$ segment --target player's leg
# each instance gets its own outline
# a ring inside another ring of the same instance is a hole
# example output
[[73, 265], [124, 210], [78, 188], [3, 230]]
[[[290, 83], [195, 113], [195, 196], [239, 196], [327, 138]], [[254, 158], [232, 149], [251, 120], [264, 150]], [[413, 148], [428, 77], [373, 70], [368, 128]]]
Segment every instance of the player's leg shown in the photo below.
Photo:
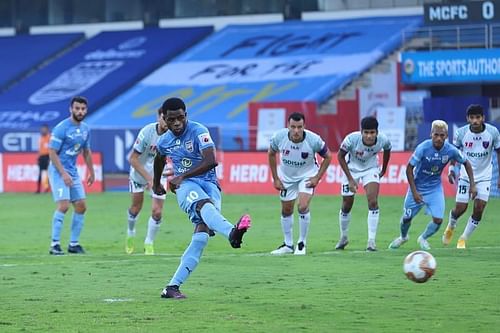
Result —
[[368, 232], [367, 251], [376, 251], [376, 236], [379, 220], [379, 208], [378, 204], [379, 186], [379, 172], [378, 168], [373, 168], [366, 173], [362, 178], [362, 180], [366, 194], [368, 205], [368, 213], [367, 220]]
[[49, 253], [53, 255], [63, 255], [64, 253], [60, 246], [60, 237], [65, 215], [69, 208], [70, 204], [70, 194], [69, 187], [65, 185], [64, 181], [59, 175], [55, 168], [51, 167], [49, 170], [49, 181], [51, 185], [53, 198], [57, 206], [52, 218], [52, 224], [51, 243]]
[[438, 231], [443, 221], [444, 214], [445, 208], [445, 199], [442, 187], [430, 193], [423, 194], [423, 199], [427, 206], [427, 210], [428, 214], [432, 216], [432, 220], [427, 224], [426, 228], [422, 234], [418, 237], [417, 242], [422, 250], [430, 250], [430, 245], [427, 240]]
[[39, 193], [41, 192], [42, 176], [42, 162], [41, 160], [42, 156], [39, 156], [38, 159], [38, 163], [37, 161], [38, 167], [38, 173], [37, 184], [37, 188], [35, 193]]
[[466, 226], [464, 231], [460, 237], [457, 243], [457, 248], [463, 249], [466, 248], [466, 242], [478, 226], [482, 218], [484, 210], [486, 206], [489, 199], [490, 188], [491, 182], [487, 181], [483, 181], [476, 184], [477, 189], [478, 193], [474, 201], [473, 213], [469, 218]]
[[79, 240], [84, 224], [84, 215], [87, 209], [86, 204], [84, 187], [79, 177], [75, 177], [73, 180], [73, 186], [70, 187], [70, 199], [73, 203], [74, 211], [72, 216], [72, 220], [70, 236], [70, 242], [68, 248], [69, 253], [81, 254], [85, 253], [83, 247], [79, 244]]
[[423, 205], [416, 203], [410, 190], [408, 190], [405, 197], [403, 210], [403, 214], [400, 221], [400, 236], [394, 239], [389, 245], [389, 249], [396, 249], [409, 240], [409, 231], [413, 217], [419, 212]]
[[346, 176], [344, 174], [342, 177], [341, 187], [342, 203], [341, 209], [339, 212], [339, 221], [340, 237], [335, 247], [336, 250], [342, 250], [349, 244], [348, 237], [348, 232], [351, 216], [351, 210], [353, 206], [354, 200], [354, 193], [349, 190], [349, 184]]
[[311, 219], [311, 216], [309, 208], [314, 192], [314, 188], [307, 187], [308, 180], [306, 179], [299, 183], [298, 205], [299, 221], [299, 236], [296, 249], [295, 247], [294, 255], [305, 255], [306, 253], [307, 238]]
[[187, 297], [180, 292], [179, 288], [187, 279], [197, 266], [201, 258], [204, 249], [208, 243], [209, 235], [208, 236], [209, 228], [205, 223], [199, 222], [195, 227], [191, 242], [182, 255], [180, 263], [171, 280], [163, 290], [161, 294], [161, 298], [166, 298], [181, 299]]
[[167, 195], [163, 195], [159, 196], [153, 193], [152, 196], [152, 213], [148, 221], [147, 235], [144, 242], [144, 251], [146, 255], [154, 255], [154, 242], [156, 235], [159, 231], [162, 220], [162, 212], [163, 206], [166, 196]]
[[457, 224], [458, 220], [468, 208], [469, 194], [469, 183], [464, 181], [460, 179], [458, 184], [455, 202], [455, 206], [449, 213], [449, 218], [447, 226], [444, 232], [442, 237], [442, 241], [443, 245], [448, 245], [451, 241], [455, 229]]
[[276, 248], [275, 250], [271, 251], [271, 254], [276, 255], [291, 254], [294, 252], [293, 241], [293, 231], [294, 217], [293, 212], [295, 203], [298, 193], [298, 183], [283, 183], [285, 190], [280, 191], [281, 210], [280, 221], [284, 239], [283, 243]]
[[127, 254], [133, 254], [135, 247], [136, 225], [139, 213], [142, 209], [144, 200], [144, 192], [145, 186], [137, 183], [129, 179], [129, 191], [131, 194], [131, 204], [127, 211], [127, 232], [125, 245], [125, 249]]

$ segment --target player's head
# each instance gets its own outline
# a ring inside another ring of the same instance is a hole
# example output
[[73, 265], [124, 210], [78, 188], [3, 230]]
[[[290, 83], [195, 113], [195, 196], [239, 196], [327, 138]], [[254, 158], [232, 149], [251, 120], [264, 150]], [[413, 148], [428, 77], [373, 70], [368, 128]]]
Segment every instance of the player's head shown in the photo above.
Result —
[[483, 130], [484, 120], [484, 111], [482, 106], [478, 104], [471, 104], [467, 109], [467, 120], [471, 127], [472, 131], [478, 132]]
[[376, 143], [376, 141], [378, 133], [378, 122], [376, 118], [372, 116], [366, 116], [368, 117], [364, 117], [361, 121], [361, 131], [363, 144], [370, 146]]
[[43, 124], [40, 128], [40, 133], [41, 135], [45, 135], [49, 134], [50, 130], [49, 132], [49, 126], [47, 124]]
[[82, 122], [85, 117], [87, 113], [88, 109], [88, 102], [86, 98], [82, 96], [76, 96], [71, 99], [70, 106], [70, 113], [73, 120], [77, 122]]
[[291, 141], [297, 143], [302, 141], [304, 137], [305, 121], [305, 116], [301, 113], [297, 112], [293, 112], [295, 113], [290, 114], [288, 118], [289, 137]]
[[441, 149], [441, 148], [448, 137], [448, 126], [446, 122], [442, 120], [435, 120], [432, 122], [431, 129], [431, 137], [433, 145], [436, 149]]
[[157, 111], [157, 120], [160, 133], [165, 133], [168, 129], [166, 122], [163, 117], [162, 110], [161, 106]]
[[161, 111], [164, 119], [167, 125], [168, 129], [172, 131], [174, 135], [179, 136], [184, 132], [187, 122], [187, 115], [185, 103], [182, 99], [173, 97], [168, 99], [162, 104]]

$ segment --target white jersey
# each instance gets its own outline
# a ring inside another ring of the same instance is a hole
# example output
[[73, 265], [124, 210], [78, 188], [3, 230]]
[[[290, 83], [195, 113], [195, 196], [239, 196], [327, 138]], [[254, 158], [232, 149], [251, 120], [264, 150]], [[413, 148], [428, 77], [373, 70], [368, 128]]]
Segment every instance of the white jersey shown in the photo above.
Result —
[[270, 143], [271, 150], [275, 152], [279, 152], [280, 158], [280, 163], [278, 169], [278, 175], [282, 182], [291, 183], [315, 176], [319, 168], [316, 159], [316, 153], [322, 153], [327, 151], [326, 144], [320, 136], [313, 132], [308, 130], [304, 130], [304, 141], [297, 143], [292, 142], [288, 137], [289, 131], [286, 127], [276, 132], [272, 137]]
[[[141, 129], [137, 137], [132, 149], [140, 154], [138, 158], [139, 163], [144, 166], [145, 170], [152, 175], [153, 171], [153, 166], [154, 160], [156, 153], [156, 144], [158, 140], [159, 136], [157, 130], [157, 123], [155, 122], [147, 125]], [[146, 184], [147, 182], [131, 165], [129, 174], [130, 180], [131, 180], [139, 184]]]
[[[453, 143], [456, 147], [462, 150], [467, 159], [471, 164], [474, 175], [475, 182], [487, 180], [491, 181], [492, 173], [492, 153], [493, 149], [500, 149], [500, 135], [497, 128], [489, 124], [485, 124], [485, 129], [480, 133], [475, 133], [471, 131], [469, 125], [464, 126], [458, 129], [454, 134]], [[461, 165], [460, 178], [468, 181], [468, 176], [463, 165]]]
[[365, 171], [369, 169], [378, 167], [378, 153], [382, 150], [391, 150], [392, 146], [390, 141], [385, 134], [379, 132], [375, 144], [371, 146], [366, 146], [362, 140], [362, 135], [360, 131], [350, 133], [346, 136], [341, 144], [340, 149], [348, 153], [346, 160], [350, 171], [356, 173]]

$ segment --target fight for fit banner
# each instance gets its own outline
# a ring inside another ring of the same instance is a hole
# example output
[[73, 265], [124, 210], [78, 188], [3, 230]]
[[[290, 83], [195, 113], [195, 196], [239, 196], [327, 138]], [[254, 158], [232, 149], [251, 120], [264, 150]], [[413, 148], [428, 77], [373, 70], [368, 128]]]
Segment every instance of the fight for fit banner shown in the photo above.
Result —
[[[0, 192], [29, 192], [34, 193], [36, 190], [39, 170], [37, 162], [38, 154], [34, 153], [0, 153]], [[89, 188], [86, 184], [88, 173], [86, 165], [81, 154], [77, 158], [77, 168], [87, 193], [103, 191], [103, 179], [101, 154], [93, 152], [92, 156], [94, 167], [95, 177], [95, 181]]]
[[[219, 166], [217, 170], [218, 176], [224, 193], [237, 194], [279, 194], [273, 187], [272, 176], [269, 166], [267, 152], [247, 153], [231, 153], [225, 152], [219, 156]], [[411, 155], [411, 152], [393, 152], [385, 175], [381, 180], [380, 195], [404, 196], [407, 193], [408, 185], [406, 178], [406, 166]], [[340, 184], [342, 175], [342, 171], [335, 157], [319, 185], [315, 193], [319, 194], [334, 195], [340, 195]], [[448, 183], [446, 169], [444, 170], [442, 179], [446, 196], [454, 196], [456, 190], [454, 186]], [[358, 193], [364, 193], [361, 185]]]

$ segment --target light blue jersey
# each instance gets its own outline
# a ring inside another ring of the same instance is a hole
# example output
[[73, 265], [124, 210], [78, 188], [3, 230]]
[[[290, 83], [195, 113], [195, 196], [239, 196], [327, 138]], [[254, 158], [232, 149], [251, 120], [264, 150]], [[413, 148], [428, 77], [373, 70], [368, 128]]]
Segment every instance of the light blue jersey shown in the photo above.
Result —
[[[172, 162], [175, 176], [181, 175], [192, 169], [197, 167], [201, 162], [203, 158], [202, 151], [208, 148], [216, 148], [207, 128], [199, 123], [191, 121], [187, 121], [186, 128], [182, 135], [176, 137], [170, 130], [158, 139], [157, 145], [157, 149], [160, 155], [169, 157]], [[203, 174], [183, 180], [176, 192], [177, 201], [181, 209], [189, 214], [190, 220], [194, 223], [203, 222], [195, 208], [193, 204], [201, 200], [209, 199], [219, 211], [221, 207], [221, 199], [220, 190], [216, 175], [215, 169], [211, 169]]]
[[417, 146], [415, 151], [410, 159], [409, 163], [415, 167], [414, 171], [415, 183], [418, 192], [422, 195], [423, 203], [416, 203], [410, 188], [407, 192], [404, 203], [403, 217], [407, 219], [413, 218], [425, 204], [427, 213], [435, 218], [443, 218], [445, 207], [444, 194], [441, 179], [441, 175], [444, 168], [450, 160], [454, 160], [460, 163], [465, 163], [466, 160], [458, 149], [446, 141], [441, 149], [437, 150], [433, 145], [430, 138]]
[[53, 129], [49, 144], [49, 148], [54, 149], [57, 153], [63, 167], [73, 180], [73, 184], [70, 188], [65, 184], [61, 175], [52, 163], [49, 165], [48, 172], [49, 180], [51, 187], [54, 201], [67, 200], [74, 202], [85, 198], [85, 192], [76, 165], [76, 160], [79, 153], [84, 149], [90, 149], [90, 134], [89, 127], [86, 123], [82, 122], [78, 125], [74, 124], [69, 118], [62, 121]]
[[431, 138], [419, 144], [410, 159], [409, 163], [415, 167], [414, 172], [415, 184], [418, 191], [424, 193], [431, 192], [442, 186], [441, 179], [442, 172], [446, 165], [452, 160], [462, 164], [465, 163], [466, 159], [456, 147], [446, 141], [440, 150], [438, 150], [433, 146]]
[[90, 148], [90, 134], [89, 127], [86, 123], [82, 122], [78, 125], [72, 122], [70, 118], [69, 118], [62, 121], [53, 129], [49, 144], [49, 148], [54, 149], [57, 153], [64, 168], [72, 178], [78, 176], [76, 165], [76, 160], [79, 153], [84, 149]]

